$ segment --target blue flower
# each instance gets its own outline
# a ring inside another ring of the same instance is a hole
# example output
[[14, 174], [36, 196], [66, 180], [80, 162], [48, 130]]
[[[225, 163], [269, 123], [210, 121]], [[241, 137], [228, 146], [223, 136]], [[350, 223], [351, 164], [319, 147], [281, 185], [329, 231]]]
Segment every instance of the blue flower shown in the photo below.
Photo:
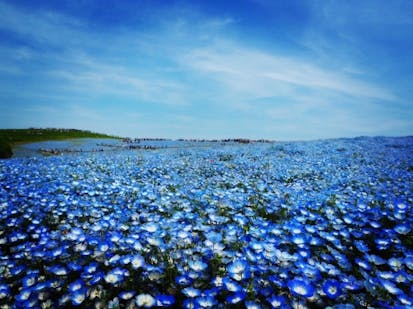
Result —
[[186, 309], [197, 309], [201, 308], [197, 301], [195, 300], [197, 299], [188, 299], [184, 300], [183, 304], [183, 308]]
[[408, 255], [404, 258], [404, 262], [407, 268], [411, 270], [413, 270], [413, 255]]
[[238, 281], [240, 281], [244, 279], [248, 279], [250, 276], [250, 269], [249, 265], [246, 261], [242, 260], [237, 260], [227, 266], [227, 271], [229, 275], [229, 276]]
[[10, 296], [10, 287], [6, 284], [0, 284], [0, 300], [1, 300]]
[[98, 267], [98, 264], [95, 262], [93, 262], [88, 265], [84, 267], [84, 269], [85, 273], [90, 274], [91, 274], [95, 273]]
[[214, 297], [210, 296], [202, 296], [197, 298], [196, 297], [196, 302], [198, 303], [201, 308], [211, 308], [215, 305], [217, 304], [217, 300]]
[[71, 292], [70, 298], [72, 302], [73, 305], [76, 306], [81, 305], [86, 298], [86, 288], [82, 288], [78, 290], [77, 290], [72, 293]]
[[61, 276], [66, 276], [68, 274], [68, 270], [63, 266], [59, 265], [55, 265], [48, 268], [48, 271], [56, 275]]
[[201, 261], [197, 260], [195, 261], [190, 261], [188, 264], [191, 269], [196, 272], [200, 272], [206, 269], [208, 266], [207, 264]]
[[156, 305], [162, 307], [166, 307], [171, 306], [175, 304], [175, 297], [172, 295], [165, 295], [161, 294], [163, 295], [157, 295], [156, 298]]
[[182, 276], [178, 276], [175, 278], [175, 282], [179, 285], [185, 286], [188, 285], [192, 284], [193, 281], [189, 276], [185, 275], [180, 275]]
[[341, 287], [339, 282], [335, 280], [326, 280], [324, 283], [322, 288], [327, 297], [331, 299], [335, 299], [339, 296], [340, 296], [342, 292]]
[[10, 273], [12, 276], [16, 276], [22, 273], [25, 269], [25, 267], [21, 265], [17, 266], [15, 266], [11, 268], [10, 269]]
[[74, 271], [80, 271], [82, 268], [83, 267], [75, 262], [69, 262], [67, 266], [69, 270]]
[[398, 234], [403, 235], [407, 235], [411, 230], [411, 226], [405, 223], [397, 225], [394, 229]]
[[132, 266], [132, 268], [137, 269], [143, 267], [145, 265], [145, 261], [143, 257], [141, 255], [135, 254], [137, 255], [132, 256], [130, 262]]
[[72, 294], [73, 293], [77, 291], [82, 290], [85, 286], [83, 281], [79, 279], [75, 281], [70, 284], [69, 285], [69, 290]]
[[274, 295], [267, 299], [270, 304], [271, 304], [272, 308], [288, 308], [286, 298], [283, 296], [276, 296]]
[[94, 274], [93, 275], [88, 282], [89, 282], [90, 285], [95, 285], [101, 281], [105, 276], [104, 272], [100, 271]]
[[201, 291], [198, 289], [192, 287], [188, 287], [181, 290], [181, 291], [184, 295], [188, 297], [193, 298], [197, 297], [201, 295]]
[[403, 293], [403, 291], [397, 287], [394, 283], [388, 280], [382, 279], [380, 279], [380, 283], [384, 289], [385, 289], [390, 293], [394, 295], [398, 295]]
[[133, 291], [123, 291], [119, 294], [119, 298], [123, 300], [127, 300], [132, 299], [135, 295], [136, 293]]
[[100, 252], [104, 252], [108, 251], [111, 247], [111, 244], [108, 242], [100, 242], [97, 247], [97, 250]]
[[38, 275], [39, 274], [29, 274], [22, 279], [22, 284], [24, 288], [30, 287], [36, 284], [37, 283]]
[[305, 280], [298, 278], [291, 280], [288, 281], [287, 285], [291, 293], [296, 296], [302, 296], [308, 298], [312, 297], [314, 294], [315, 290], [313, 286], [308, 282]]
[[32, 289], [30, 288], [25, 288], [20, 291], [20, 293], [16, 296], [16, 300], [20, 302], [24, 302], [28, 300], [30, 297], [32, 293]]
[[246, 298], [246, 293], [243, 291], [239, 291], [241, 292], [238, 292], [231, 294], [226, 298], [226, 302], [228, 302], [230, 304], [234, 304], [238, 303], [242, 301]]
[[224, 278], [223, 279], [223, 285], [227, 291], [234, 292], [238, 292], [242, 290], [242, 287], [235, 281], [234, 281], [227, 277], [226, 277]]
[[127, 273], [127, 271], [123, 269], [119, 268], [115, 268], [107, 273], [104, 278], [106, 282], [112, 284], [112, 285], [116, 285], [120, 283], [124, 280], [124, 278]]

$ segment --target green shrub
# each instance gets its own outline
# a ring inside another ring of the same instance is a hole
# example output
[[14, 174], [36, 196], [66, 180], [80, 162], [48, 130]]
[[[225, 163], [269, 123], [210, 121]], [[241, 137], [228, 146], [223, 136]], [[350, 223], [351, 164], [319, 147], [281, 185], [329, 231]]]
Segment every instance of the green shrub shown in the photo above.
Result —
[[9, 158], [11, 157], [13, 153], [12, 152], [12, 148], [10, 144], [10, 143], [6, 142], [8, 141], [4, 139], [0, 139], [0, 158]]

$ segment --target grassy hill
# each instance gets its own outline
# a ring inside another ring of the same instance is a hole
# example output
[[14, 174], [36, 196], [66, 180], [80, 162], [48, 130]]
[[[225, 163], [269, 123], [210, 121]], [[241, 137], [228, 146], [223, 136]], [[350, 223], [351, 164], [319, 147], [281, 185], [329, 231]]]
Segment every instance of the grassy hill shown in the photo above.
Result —
[[36, 142], [40, 141], [55, 140], [61, 140], [75, 138], [119, 138], [119, 137], [103, 134], [93, 132], [85, 130], [69, 129], [45, 128], [46, 129], [38, 128], [31, 128], [27, 129], [0, 129], [0, 158], [10, 158], [12, 155], [12, 149], [13, 145], [20, 143]]

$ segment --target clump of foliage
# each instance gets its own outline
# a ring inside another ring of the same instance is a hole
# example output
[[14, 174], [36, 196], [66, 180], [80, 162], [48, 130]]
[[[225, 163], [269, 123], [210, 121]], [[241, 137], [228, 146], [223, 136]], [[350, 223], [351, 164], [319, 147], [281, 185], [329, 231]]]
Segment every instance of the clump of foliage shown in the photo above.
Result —
[[9, 158], [11, 157], [13, 153], [12, 152], [12, 148], [9, 142], [5, 139], [0, 137], [0, 158]]

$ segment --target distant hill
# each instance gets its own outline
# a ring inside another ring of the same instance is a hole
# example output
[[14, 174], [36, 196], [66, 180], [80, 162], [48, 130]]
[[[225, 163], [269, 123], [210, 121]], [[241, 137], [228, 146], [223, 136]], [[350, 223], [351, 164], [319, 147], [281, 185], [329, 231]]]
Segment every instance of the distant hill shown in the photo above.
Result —
[[93, 132], [85, 130], [71, 129], [49, 128], [29, 128], [27, 129], [0, 129], [0, 158], [9, 158], [13, 155], [12, 150], [13, 145], [20, 143], [36, 142], [40, 141], [55, 140], [61, 140], [75, 138], [121, 138], [115, 136]]

